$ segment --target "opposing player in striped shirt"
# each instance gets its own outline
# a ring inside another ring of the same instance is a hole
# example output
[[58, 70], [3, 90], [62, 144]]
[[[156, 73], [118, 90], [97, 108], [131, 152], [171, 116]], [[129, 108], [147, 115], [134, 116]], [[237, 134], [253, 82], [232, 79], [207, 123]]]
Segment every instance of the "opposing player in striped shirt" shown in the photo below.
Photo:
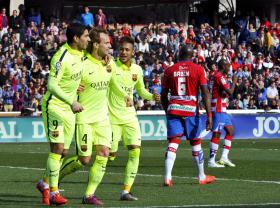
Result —
[[[212, 125], [212, 120], [210, 100], [210, 95], [207, 87], [207, 83], [204, 70], [202, 67], [192, 62], [193, 48], [185, 45], [180, 49], [179, 56], [180, 61], [165, 71], [162, 86], [162, 103], [167, 115], [167, 126], [168, 146], [166, 151], [165, 166], [165, 177], [164, 186], [172, 186], [172, 175], [171, 175], [176, 156], [176, 152], [180, 142], [181, 138], [185, 136], [192, 146], [192, 153], [193, 159], [198, 170], [198, 176], [199, 184], [205, 184], [212, 183], [216, 180], [214, 176], [205, 175], [204, 170], [204, 158], [203, 151], [201, 147], [201, 141], [200, 137], [201, 131], [201, 122], [197, 106], [198, 106], [198, 91], [201, 90], [204, 104], [205, 104], [207, 115], [207, 130], [211, 129]], [[170, 93], [169, 101], [168, 98], [168, 94]]]
[[[227, 105], [226, 101], [229, 95], [233, 94], [235, 86], [237, 81], [237, 77], [233, 75], [233, 82], [231, 87], [228, 85], [226, 77], [229, 72], [230, 68], [230, 63], [226, 62], [225, 60], [221, 60], [218, 64], [218, 71], [214, 71], [213, 75], [208, 79], [210, 80], [209, 87], [212, 94], [211, 105], [211, 109], [213, 117], [213, 123], [212, 132], [213, 130], [212, 138], [210, 144], [210, 155], [208, 163], [208, 167], [219, 168], [225, 167], [225, 165], [231, 167], [236, 167], [228, 158], [229, 151], [231, 147], [231, 143], [233, 138], [233, 127], [230, 115], [226, 113], [226, 105]], [[224, 143], [222, 155], [218, 163], [215, 160], [216, 155], [218, 150], [220, 137], [222, 129], [226, 130], [226, 134], [224, 139]]]

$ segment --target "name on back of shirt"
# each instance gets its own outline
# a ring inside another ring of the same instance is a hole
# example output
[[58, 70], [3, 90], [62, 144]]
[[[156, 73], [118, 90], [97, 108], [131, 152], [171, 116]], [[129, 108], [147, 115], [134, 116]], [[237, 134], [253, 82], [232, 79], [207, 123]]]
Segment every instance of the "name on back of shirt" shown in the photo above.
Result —
[[174, 77], [184, 77], [189, 76], [189, 71], [175, 71], [174, 73]]

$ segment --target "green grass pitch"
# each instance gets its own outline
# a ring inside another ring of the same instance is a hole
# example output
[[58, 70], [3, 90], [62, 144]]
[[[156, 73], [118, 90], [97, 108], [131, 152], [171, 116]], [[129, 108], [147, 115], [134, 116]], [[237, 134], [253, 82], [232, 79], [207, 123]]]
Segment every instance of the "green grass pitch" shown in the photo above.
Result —
[[[230, 156], [232, 160], [238, 166], [234, 168], [212, 169], [205, 167], [206, 173], [215, 175], [217, 178], [216, 184], [202, 185], [197, 185], [196, 172], [191, 156], [191, 152], [190, 145], [182, 142], [177, 153], [177, 157], [173, 171], [173, 182], [174, 186], [171, 188], [163, 187], [164, 161], [164, 157], [166, 146], [166, 141], [144, 141], [142, 147], [139, 172], [132, 191], [135, 196], [139, 197], [139, 201], [133, 202], [128, 202], [118, 201], [123, 179], [123, 173], [125, 168], [127, 157], [127, 151], [120, 145], [118, 156], [114, 162], [108, 164], [105, 176], [95, 195], [104, 201], [106, 207], [280, 207], [280, 140], [269, 140], [259, 139], [257, 140], [234, 140]], [[2, 144], [0, 146], [0, 207], [42, 207], [39, 193], [35, 188], [36, 183], [42, 175], [44, 169], [49, 148], [47, 143], [25, 144]], [[61, 184], [61, 188], [64, 189], [63, 195], [69, 199], [69, 203], [67, 207], [91, 207], [81, 205], [81, 199], [85, 189], [88, 175], [88, 168], [67, 177]], [[205, 163], [207, 163], [209, 152], [209, 145], [208, 141], [203, 141], [203, 146], [205, 157]], [[70, 152], [74, 152], [73, 146]]]

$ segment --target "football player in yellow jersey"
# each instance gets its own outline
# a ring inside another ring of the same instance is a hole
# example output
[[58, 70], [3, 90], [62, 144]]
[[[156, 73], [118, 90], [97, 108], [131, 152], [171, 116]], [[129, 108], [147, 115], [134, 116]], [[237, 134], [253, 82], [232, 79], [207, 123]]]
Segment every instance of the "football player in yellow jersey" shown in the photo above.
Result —
[[[127, 36], [125, 36], [120, 39], [119, 46], [119, 57], [116, 63], [116, 69], [113, 73], [112, 78], [114, 81], [112, 86], [109, 91], [109, 107], [110, 117], [113, 133], [113, 141], [110, 153], [112, 161], [116, 155], [118, 147], [118, 143], [121, 139], [123, 143], [128, 150], [128, 161], [126, 167], [123, 188], [120, 199], [127, 201], [139, 200], [131, 194], [130, 190], [133, 184], [138, 170], [140, 153], [141, 137], [140, 128], [135, 109], [133, 105], [133, 93], [134, 88], [143, 99], [160, 101], [160, 95], [156, 93], [152, 94], [146, 90], [143, 81], [143, 75], [142, 68], [138, 65], [133, 63], [132, 59], [134, 55], [134, 40]], [[124, 89], [130, 97], [131, 103], [132, 103], [131, 107], [127, 107], [128, 101], [124, 96], [119, 94], [117, 90], [121, 88]]]
[[58, 185], [58, 180], [61, 163], [61, 158], [68, 152], [74, 132], [75, 118], [75, 113], [83, 112], [83, 107], [76, 99], [76, 92], [80, 82], [83, 68], [84, 56], [83, 50], [87, 49], [89, 38], [88, 30], [82, 25], [74, 22], [73, 24], [68, 26], [66, 34], [67, 38], [67, 42], [56, 52], [51, 61], [51, 67], [48, 82], [48, 89], [43, 99], [42, 108], [42, 115], [45, 127], [46, 135], [50, 143], [50, 152], [47, 161], [47, 166], [42, 180], [38, 181], [37, 188], [41, 193], [43, 198], [43, 203], [46, 205], [59, 205], [66, 204], [67, 200], [59, 194]]
[[[68, 157], [61, 166], [60, 179], [61, 181], [65, 176], [70, 174], [81, 168], [89, 163], [91, 159], [93, 147], [96, 151], [96, 157], [90, 170], [88, 184], [82, 202], [84, 204], [103, 205], [103, 202], [95, 196], [95, 192], [102, 179], [105, 172], [107, 162], [112, 141], [112, 132], [109, 119], [108, 102], [108, 91], [112, 83], [111, 77], [116, 67], [113, 60], [106, 62], [105, 60], [109, 53], [111, 46], [108, 34], [102, 29], [95, 28], [90, 31], [89, 35], [91, 40], [87, 50], [86, 60], [82, 77], [81, 83], [83, 91], [79, 93], [78, 101], [81, 103], [84, 108], [83, 112], [78, 114], [76, 118], [76, 138], [77, 156]], [[125, 97], [128, 94], [120, 88], [117, 95]]]

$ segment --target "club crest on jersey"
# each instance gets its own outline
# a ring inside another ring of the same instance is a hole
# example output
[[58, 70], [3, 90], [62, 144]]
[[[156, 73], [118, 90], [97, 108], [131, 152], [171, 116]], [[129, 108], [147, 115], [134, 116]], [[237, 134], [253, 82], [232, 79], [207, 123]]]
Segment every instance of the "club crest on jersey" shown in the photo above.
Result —
[[59, 60], [57, 63], [56, 61], [55, 68], [57, 72], [60, 70], [61, 66], [61, 62]]
[[55, 131], [51, 131], [51, 136], [55, 138], [57, 138], [59, 135], [59, 131], [57, 130], [53, 130]]
[[132, 74], [132, 79], [133, 81], [137, 81], [137, 74]]
[[106, 68], [106, 69], [109, 74], [112, 70], [112, 69], [111, 65], [107, 65]]

